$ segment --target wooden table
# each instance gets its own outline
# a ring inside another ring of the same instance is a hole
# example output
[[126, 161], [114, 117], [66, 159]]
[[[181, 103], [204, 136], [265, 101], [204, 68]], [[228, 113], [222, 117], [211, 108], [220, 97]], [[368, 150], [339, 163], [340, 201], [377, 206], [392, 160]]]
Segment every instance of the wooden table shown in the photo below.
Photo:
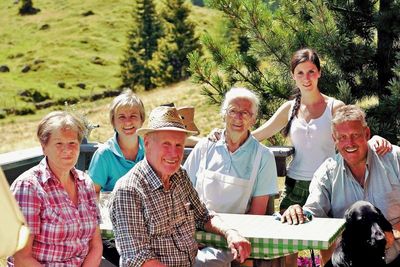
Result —
[[[250, 258], [259, 259], [272, 259], [277, 258], [303, 250], [310, 249], [328, 249], [331, 244], [337, 239], [343, 230], [345, 221], [344, 219], [321, 218], [314, 218], [309, 222], [299, 225], [289, 225], [276, 220], [274, 216], [247, 215], [237, 214], [218, 214], [228, 226], [230, 228], [236, 229], [252, 243], [252, 250]], [[197, 231], [195, 237], [197, 241], [206, 245], [221, 248], [226, 248], [227, 244], [225, 239], [218, 235], [201, 231]], [[100, 226], [102, 231], [102, 235], [106, 237], [113, 237], [112, 227], [109, 223], [105, 223]]]

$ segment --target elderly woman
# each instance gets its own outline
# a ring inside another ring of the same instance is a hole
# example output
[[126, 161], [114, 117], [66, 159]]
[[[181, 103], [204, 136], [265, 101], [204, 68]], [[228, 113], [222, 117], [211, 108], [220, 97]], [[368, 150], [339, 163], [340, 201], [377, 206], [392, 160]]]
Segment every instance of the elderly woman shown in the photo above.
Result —
[[39, 124], [37, 132], [45, 157], [38, 165], [25, 172], [16, 179], [11, 186], [11, 190], [20, 206], [30, 228], [31, 233], [26, 247], [15, 254], [13, 258], [15, 266], [99, 266], [102, 254], [102, 246], [99, 227], [100, 215], [96, 202], [96, 196], [93, 183], [89, 177], [74, 167], [77, 161], [80, 150], [80, 144], [84, 134], [85, 128], [81, 120], [67, 112], [55, 111], [44, 117]]
[[183, 167], [187, 170], [192, 182], [200, 196], [208, 208], [217, 212], [245, 214], [245, 213], [262, 215], [266, 214], [269, 196], [278, 193], [276, 167], [273, 153], [266, 147], [260, 143], [250, 134], [250, 130], [256, 121], [259, 105], [259, 101], [255, 94], [246, 88], [234, 88], [226, 93], [221, 112], [225, 122], [225, 128], [219, 141], [212, 142], [205, 138], [198, 143], [190, 154]]
[[136, 130], [141, 127], [145, 119], [145, 112], [143, 104], [137, 95], [128, 89], [114, 99], [111, 104], [109, 114], [111, 124], [115, 131], [114, 135], [97, 150], [94, 154], [91, 161], [88, 172], [95, 184], [96, 192], [105, 191], [112, 191], [116, 182], [141, 160], [144, 158], [144, 148], [143, 139], [136, 134]]

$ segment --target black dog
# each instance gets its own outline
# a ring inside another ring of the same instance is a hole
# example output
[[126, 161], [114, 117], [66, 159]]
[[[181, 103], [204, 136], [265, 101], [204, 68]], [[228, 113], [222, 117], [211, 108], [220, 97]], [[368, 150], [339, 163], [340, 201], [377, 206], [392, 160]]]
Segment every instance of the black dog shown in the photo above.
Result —
[[392, 231], [392, 226], [383, 215], [380, 210], [367, 201], [358, 201], [345, 211], [345, 218], [346, 220], [344, 232], [342, 234], [342, 238], [335, 250], [330, 261], [324, 266], [343, 267], [363, 267], [372, 266], [377, 267], [386, 266], [384, 258], [385, 252], [386, 241], [384, 232]]

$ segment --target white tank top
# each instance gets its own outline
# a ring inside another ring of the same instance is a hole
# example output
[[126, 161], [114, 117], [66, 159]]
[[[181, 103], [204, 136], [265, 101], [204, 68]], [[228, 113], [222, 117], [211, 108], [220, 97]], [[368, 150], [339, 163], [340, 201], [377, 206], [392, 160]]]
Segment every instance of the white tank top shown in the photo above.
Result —
[[[311, 181], [314, 173], [321, 164], [329, 157], [333, 157], [335, 154], [335, 145], [332, 136], [331, 126], [332, 116], [332, 111], [334, 100], [333, 98], [329, 98], [325, 111], [318, 119], [312, 119], [307, 123], [303, 118], [299, 118], [296, 116], [293, 118], [289, 134], [291, 142], [295, 149], [293, 159], [289, 165], [287, 172], [288, 176], [296, 180]], [[289, 113], [289, 117], [294, 104], [294, 99]]]

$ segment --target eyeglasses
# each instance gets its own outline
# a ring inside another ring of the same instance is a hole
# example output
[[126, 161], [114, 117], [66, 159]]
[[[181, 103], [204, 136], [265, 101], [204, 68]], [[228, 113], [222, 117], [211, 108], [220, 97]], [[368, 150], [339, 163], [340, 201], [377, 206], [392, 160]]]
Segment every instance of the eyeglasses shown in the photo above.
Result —
[[253, 115], [254, 114], [247, 111], [243, 110], [245, 111], [239, 111], [233, 108], [229, 109], [228, 109], [227, 112], [228, 116], [232, 117], [233, 118], [237, 116], [235, 115], [241, 115], [239, 116], [243, 118], [244, 119], [250, 119]]

